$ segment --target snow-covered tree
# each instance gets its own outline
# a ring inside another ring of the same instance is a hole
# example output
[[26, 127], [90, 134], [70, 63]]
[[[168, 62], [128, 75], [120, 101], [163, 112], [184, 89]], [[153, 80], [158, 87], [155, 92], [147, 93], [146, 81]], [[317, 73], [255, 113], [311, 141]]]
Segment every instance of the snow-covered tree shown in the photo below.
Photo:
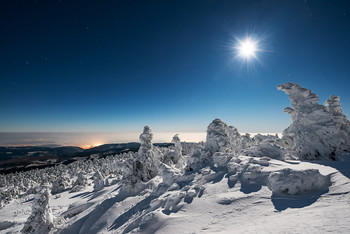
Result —
[[152, 132], [149, 126], [145, 126], [143, 132], [139, 137], [141, 145], [138, 151], [137, 157], [135, 163], [134, 161], [133, 169], [134, 175], [138, 178], [145, 182], [157, 175], [157, 168], [154, 162], [154, 158], [155, 158], [153, 150], [152, 140], [153, 136]]
[[52, 228], [54, 228], [54, 217], [51, 210], [50, 206], [49, 201], [50, 192], [48, 184], [45, 184], [41, 186], [40, 193], [35, 195], [36, 196], [33, 202], [32, 211], [31, 215], [28, 218], [22, 230], [23, 233], [49, 233]]
[[94, 183], [94, 191], [98, 191], [102, 189], [104, 186], [104, 178], [100, 172], [98, 171], [100, 170], [97, 170], [94, 175], [93, 177]]
[[52, 188], [51, 193], [54, 194], [60, 193], [64, 191], [69, 188], [70, 184], [70, 180], [67, 174], [63, 174], [56, 177], [56, 179], [52, 184]]
[[180, 139], [178, 136], [178, 134], [177, 134], [173, 137], [172, 142], [175, 145], [168, 148], [166, 148], [166, 150], [164, 154], [164, 163], [171, 167], [174, 167], [182, 171], [184, 170], [185, 160], [182, 154], [182, 147]]
[[227, 124], [220, 120], [221, 119], [215, 118], [209, 125], [207, 129], [207, 135], [206, 140], [205, 149], [212, 154], [216, 152], [231, 152], [232, 150], [228, 127]]
[[322, 105], [318, 104], [319, 99], [317, 95], [310, 90], [302, 87], [298, 84], [294, 83], [285, 83], [277, 87], [278, 89], [283, 91], [288, 94], [291, 101], [292, 107], [288, 107], [283, 110], [291, 115], [292, 123], [288, 128], [283, 131], [283, 135], [282, 142], [285, 147], [293, 149], [300, 158], [309, 160], [316, 159], [331, 159], [336, 160], [343, 154], [350, 151], [350, 133], [349, 122], [345, 115], [342, 114], [339, 98], [335, 96], [331, 96], [326, 102], [328, 108]]
[[77, 192], [83, 189], [87, 184], [87, 178], [85, 176], [84, 172], [80, 171], [77, 176], [77, 178], [75, 182], [74, 181], [72, 190], [73, 192]]
[[233, 126], [229, 126], [228, 130], [229, 140], [230, 138], [230, 143], [232, 150], [233, 153], [239, 153], [242, 147], [242, 137], [238, 131], [238, 129]]

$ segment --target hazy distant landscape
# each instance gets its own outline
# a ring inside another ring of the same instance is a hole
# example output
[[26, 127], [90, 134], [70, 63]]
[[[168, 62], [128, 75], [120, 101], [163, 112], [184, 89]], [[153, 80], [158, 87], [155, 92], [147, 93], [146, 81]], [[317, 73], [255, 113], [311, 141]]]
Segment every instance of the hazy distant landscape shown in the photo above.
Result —
[[[58, 146], [51, 145], [50, 147], [44, 146], [28, 146], [6, 147], [0, 147], [0, 174], [4, 174], [36, 169], [37, 168], [44, 168], [48, 166], [52, 166], [62, 164], [68, 164], [78, 160], [87, 160], [95, 158], [102, 158], [109, 155], [113, 155], [130, 152], [137, 152], [140, 146], [140, 143], [133, 142], [135, 143], [105, 144], [85, 149], [73, 146]], [[169, 147], [173, 143], [154, 143], [155, 146], [164, 147]]]
[[[89, 148], [104, 144], [109, 144], [133, 142], [137, 142], [139, 139], [139, 132], [0, 132], [0, 146], [45, 146], [49, 147], [66, 146], [76, 146], [84, 148]], [[180, 134], [183, 141], [190, 142], [197, 142], [205, 140], [206, 132], [157, 132], [154, 136], [155, 142], [170, 142], [173, 135]]]

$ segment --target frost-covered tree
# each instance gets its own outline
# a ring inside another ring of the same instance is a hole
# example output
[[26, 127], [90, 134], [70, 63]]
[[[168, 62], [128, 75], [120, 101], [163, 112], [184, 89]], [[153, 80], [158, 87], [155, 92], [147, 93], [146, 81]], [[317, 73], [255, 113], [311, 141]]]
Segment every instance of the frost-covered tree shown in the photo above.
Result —
[[305, 159], [309, 160], [316, 159], [329, 159], [336, 160], [343, 154], [350, 151], [350, 137], [349, 122], [345, 115], [342, 114], [339, 98], [335, 96], [332, 96], [325, 102], [328, 107], [318, 104], [319, 99], [317, 95], [310, 90], [302, 87], [298, 84], [294, 83], [285, 83], [277, 87], [278, 89], [283, 91], [288, 94], [291, 101], [292, 107], [287, 107], [284, 111], [291, 115], [292, 123], [288, 128], [283, 131], [282, 143], [285, 147], [293, 149], [301, 159]]
[[230, 138], [230, 143], [232, 150], [233, 153], [239, 153], [242, 147], [242, 137], [238, 131], [238, 129], [233, 126], [229, 126], [228, 130], [229, 140]]
[[172, 140], [173, 145], [174, 143], [174, 150], [177, 155], [182, 155], [182, 147], [180, 139], [177, 133], [176, 136], [175, 134]]
[[94, 191], [98, 191], [102, 189], [104, 186], [104, 178], [101, 173], [97, 170], [94, 175], [93, 177], [94, 183]]
[[185, 162], [184, 158], [182, 154], [182, 147], [180, 139], [178, 136], [178, 134], [177, 134], [173, 137], [172, 142], [175, 145], [168, 148], [164, 154], [164, 163], [172, 167], [172, 166], [180, 170], [181, 171], [183, 171]]
[[57, 176], [55, 181], [52, 184], [52, 188], [51, 193], [54, 194], [60, 193], [64, 191], [69, 188], [70, 184], [70, 180], [67, 174], [63, 174], [58, 176]]
[[179, 134], [177, 134], [173, 137], [172, 142], [174, 145], [174, 152], [172, 157], [171, 158], [171, 159], [177, 168], [182, 170], [184, 166], [184, 158], [182, 154], [182, 147], [180, 139], [178, 135]]
[[73, 192], [77, 192], [83, 189], [87, 184], [87, 178], [85, 176], [84, 172], [80, 171], [77, 176], [77, 178], [75, 182], [74, 181], [72, 190]]
[[40, 193], [35, 195], [36, 196], [33, 202], [32, 211], [31, 215], [28, 218], [22, 230], [23, 233], [49, 233], [52, 228], [54, 228], [54, 217], [51, 210], [49, 202], [50, 191], [48, 186], [49, 185], [45, 184], [41, 186]]
[[215, 118], [209, 125], [207, 129], [207, 135], [206, 140], [205, 149], [212, 154], [216, 152], [223, 152], [227, 153], [232, 151], [231, 140], [230, 142], [229, 132], [227, 124], [220, 120], [221, 119]]
[[342, 108], [340, 103], [340, 99], [338, 96], [332, 95], [325, 103], [332, 118], [336, 124], [336, 125], [339, 130], [338, 132], [339, 138], [343, 139], [340, 143], [338, 150], [338, 154], [344, 151], [349, 151], [350, 147], [349, 145], [350, 141], [350, 122], [347, 117], [347, 116], [343, 114]]
[[139, 149], [137, 157], [135, 163], [134, 161], [133, 171], [135, 176], [145, 182], [157, 175], [157, 168], [154, 161], [155, 157], [154, 155], [152, 141], [153, 135], [151, 130], [149, 126], [145, 126], [143, 132], [139, 137], [141, 145]]

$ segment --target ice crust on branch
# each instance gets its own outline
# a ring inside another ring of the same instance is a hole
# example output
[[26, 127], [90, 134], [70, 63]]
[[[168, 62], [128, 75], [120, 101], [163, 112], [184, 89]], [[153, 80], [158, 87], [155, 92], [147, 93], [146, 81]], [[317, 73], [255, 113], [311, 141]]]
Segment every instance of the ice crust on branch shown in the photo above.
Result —
[[329, 159], [336, 160], [345, 153], [350, 152], [350, 125], [348, 119], [342, 112], [339, 97], [333, 95], [325, 102], [326, 106], [317, 103], [319, 100], [318, 96], [310, 90], [302, 87], [296, 83], [285, 83], [276, 87], [288, 94], [291, 101], [292, 107], [287, 107], [284, 111], [291, 115], [292, 123], [288, 128], [283, 131], [282, 143], [284, 147], [293, 149], [301, 159], [312, 160], [316, 159], [321, 160]]

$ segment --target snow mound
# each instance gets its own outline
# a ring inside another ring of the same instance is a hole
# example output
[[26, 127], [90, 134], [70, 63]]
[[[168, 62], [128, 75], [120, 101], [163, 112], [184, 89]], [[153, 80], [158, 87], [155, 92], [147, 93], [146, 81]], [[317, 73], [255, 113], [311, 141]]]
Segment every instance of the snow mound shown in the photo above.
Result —
[[269, 187], [274, 194], [278, 194], [297, 195], [309, 192], [316, 191], [324, 190], [330, 186], [330, 180], [329, 176], [324, 176], [320, 174], [319, 170], [315, 169], [301, 170], [302, 171], [293, 170], [289, 168], [286, 168], [279, 171], [273, 172], [268, 176]]

